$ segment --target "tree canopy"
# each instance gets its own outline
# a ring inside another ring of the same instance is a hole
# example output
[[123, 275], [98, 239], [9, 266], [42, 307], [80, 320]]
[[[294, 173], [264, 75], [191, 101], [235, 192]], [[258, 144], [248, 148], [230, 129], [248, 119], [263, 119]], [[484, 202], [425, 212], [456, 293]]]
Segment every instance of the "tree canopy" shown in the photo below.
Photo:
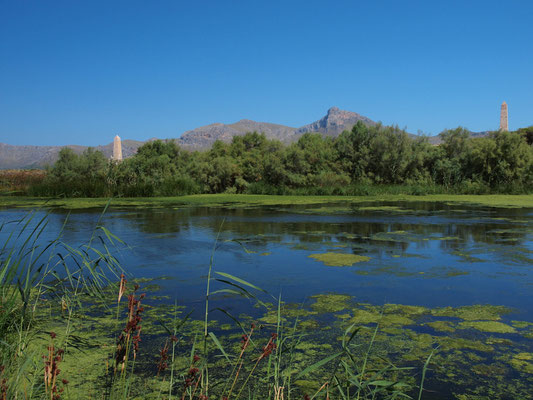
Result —
[[33, 194], [76, 196], [160, 196], [199, 193], [253, 193], [276, 194], [293, 193], [308, 194], [360, 194], [361, 188], [378, 185], [392, 185], [415, 186], [422, 191], [432, 188], [437, 191], [449, 191], [471, 193], [510, 192], [525, 192], [533, 189], [533, 126], [513, 132], [493, 132], [488, 137], [472, 138], [463, 127], [441, 133], [442, 144], [434, 146], [424, 137], [413, 137], [397, 127], [377, 125], [369, 126], [359, 122], [351, 129], [334, 138], [315, 133], [304, 133], [295, 143], [285, 145], [256, 132], [234, 137], [231, 143], [216, 141], [210, 150], [202, 152], [183, 151], [174, 141], [152, 141], [141, 146], [135, 155], [119, 163], [106, 160], [101, 152], [89, 149], [79, 156], [67, 148], [61, 150], [58, 160], [49, 170], [44, 182], [31, 188]]

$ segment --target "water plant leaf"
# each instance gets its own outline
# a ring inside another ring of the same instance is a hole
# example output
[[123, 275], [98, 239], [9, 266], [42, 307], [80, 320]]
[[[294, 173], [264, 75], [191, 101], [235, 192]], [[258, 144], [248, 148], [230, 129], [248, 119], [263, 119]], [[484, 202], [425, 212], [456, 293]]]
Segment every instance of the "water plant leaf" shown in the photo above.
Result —
[[103, 226], [99, 226], [96, 228], [102, 230], [112, 245], [114, 245], [113, 239], [120, 243], [124, 245], [126, 244], [124, 241], [114, 234], [109, 231], [108, 229]]
[[348, 340], [346, 340], [346, 338], [351, 330], [358, 324], [356, 323], [354, 323], [351, 325], [346, 329], [344, 334], [342, 338], [342, 347], [345, 348], [352, 340], [361, 328], [362, 327], [356, 327], [358, 328], [354, 329], [350, 336]]
[[232, 239], [230, 240], [226, 240], [229, 242], [234, 242], [240, 245], [247, 254], [254, 254], [257, 252], [250, 250], [248, 250], [242, 242], [242, 241], [236, 239]]
[[214, 333], [210, 331], [209, 333], [208, 333], [211, 338], [215, 344], [219, 349], [228, 362], [231, 362], [229, 357], [223, 348], [222, 344], [220, 342]]
[[397, 383], [396, 382], [385, 380], [375, 380], [377, 381], [372, 381], [367, 383], [368, 386], [372, 385], [373, 386], [379, 386], [388, 387], [393, 386]]
[[[241, 291], [239, 294], [244, 297], [248, 298], [252, 298], [256, 300], [259, 304], [266, 308], [268, 308], [268, 306], [251, 293], [244, 288], [232, 282], [226, 280], [220, 279], [215, 279], [218, 281], [229, 285], [235, 287]], [[215, 292], [211, 292], [211, 294], [218, 292], [220, 292], [220, 290]], [[230, 290], [231, 292], [231, 289], [220, 289], [223, 290]]]
[[435, 352], [438, 348], [438, 346], [432, 350], [432, 351], [426, 360], [424, 365], [423, 367], [421, 381], [419, 391], [418, 400], [421, 400], [423, 391], [423, 386], [427, 370], [431, 359]]
[[[226, 315], [236, 323], [242, 330], [246, 335], [247, 331], [246, 330], [240, 321], [235, 317], [225, 310], [217, 307], [211, 311], [216, 310], [220, 311]], [[250, 340], [252, 341], [251, 338]]]
[[294, 380], [300, 379], [302, 377], [316, 370], [322, 366], [333, 360], [343, 354], [343, 352], [337, 352], [309, 366], [295, 376]]
[[174, 331], [170, 330], [164, 323], [161, 319], [158, 318], [157, 320], [169, 335], [173, 335], [180, 330], [180, 329], [186, 322], [194, 311], [194, 309], [192, 309], [175, 327]]
[[246, 297], [250, 297], [248, 296], [247, 296], [241, 291], [230, 289], [218, 289], [220, 290], [213, 291], [209, 294], [212, 295], [223, 293], [233, 294], [242, 296]]
[[262, 292], [266, 293], [266, 291], [242, 279], [234, 276], [230, 274], [223, 272], [219, 272], [215, 271], [215, 273], [222, 276], [235, 281], [242, 284]]

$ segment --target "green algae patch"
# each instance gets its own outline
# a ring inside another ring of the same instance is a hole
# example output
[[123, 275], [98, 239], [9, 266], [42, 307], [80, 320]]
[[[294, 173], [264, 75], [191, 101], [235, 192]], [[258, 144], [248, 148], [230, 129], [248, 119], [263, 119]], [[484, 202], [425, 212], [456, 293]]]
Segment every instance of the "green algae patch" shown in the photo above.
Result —
[[[110, 207], [139, 207], [162, 208], [201, 206], [235, 208], [256, 206], [313, 205], [317, 206], [335, 203], [335, 206], [379, 203], [400, 201], [411, 202], [443, 203], [447, 202], [453, 205], [468, 204], [507, 208], [531, 208], [533, 203], [533, 195], [453, 195], [449, 194], [417, 196], [413, 195], [388, 195], [362, 196], [327, 196], [267, 195], [221, 194], [204, 194], [172, 197], [116, 198], [111, 200]], [[108, 202], [109, 198], [44, 198], [13, 196], [0, 196], [0, 207], [44, 207], [69, 209], [104, 208]], [[409, 212], [399, 207], [384, 209], [388, 206], [376, 206], [374, 211], [366, 207], [366, 211]]]
[[353, 316], [349, 322], [360, 325], [364, 325], [377, 323], [384, 328], [395, 327], [401, 327], [415, 324], [415, 319], [420, 316], [428, 312], [427, 308], [419, 306], [415, 306], [395, 304], [386, 304], [382, 307], [372, 306], [368, 306], [364, 308], [358, 308], [353, 311]]
[[334, 294], [321, 294], [310, 297], [316, 300], [311, 306], [311, 309], [316, 312], [321, 313], [332, 313], [341, 311], [349, 308], [349, 302], [351, 301], [352, 297], [348, 295]]
[[514, 333], [517, 331], [512, 326], [496, 321], [464, 321], [458, 324], [458, 328], [463, 329], [473, 329], [485, 332], [498, 333], [503, 333], [501, 334], [510, 333]]
[[455, 332], [455, 328], [452, 322], [448, 321], [433, 321], [425, 324], [437, 331], [444, 332], [451, 332], [449, 333]]
[[511, 325], [516, 328], [520, 329], [524, 329], [530, 327], [530, 326], [533, 327], [533, 323], [525, 321], [519, 321], [513, 320], [512, 322], [511, 320]]
[[449, 278], [460, 276], [468, 275], [470, 273], [467, 271], [463, 271], [455, 269], [453, 269], [447, 272], [446, 272], [445, 276]]
[[439, 340], [442, 350], [446, 351], [457, 350], [472, 350], [482, 352], [494, 352], [494, 347], [481, 341], [457, 337], [445, 337]]
[[494, 364], [479, 364], [472, 366], [472, 370], [475, 374], [493, 378], [496, 377], [500, 377], [505, 375], [507, 370], [503, 365], [496, 363]]
[[322, 262], [328, 266], [351, 266], [356, 263], [369, 261], [371, 257], [357, 255], [353, 254], [343, 253], [339, 253], [327, 252], [329, 253], [310, 254], [309, 257]]
[[391, 212], [402, 213], [409, 212], [412, 210], [408, 210], [397, 206], [364, 206], [358, 208], [358, 211], [362, 211], [381, 212]]
[[420, 315], [424, 314], [428, 312], [427, 308], [422, 306], [418, 306], [398, 304], [390, 304], [388, 303], [383, 306], [384, 313], [403, 314], [411, 316]]
[[399, 277], [409, 277], [414, 276], [418, 274], [417, 272], [411, 271], [406, 268], [395, 265], [384, 265], [380, 267], [373, 267], [367, 270], [359, 269], [354, 272], [359, 275], [369, 276], [375, 276], [384, 274], [393, 275]]
[[474, 256], [470, 254], [464, 252], [458, 251], [454, 251], [450, 254], [452, 254], [461, 258], [461, 261], [468, 262], [468, 263], [485, 262], [485, 260]]
[[533, 374], [533, 363], [531, 362], [533, 359], [533, 353], [528, 353], [522, 352], [524, 353], [519, 353], [513, 356], [509, 363], [515, 369], [520, 372], [528, 373], [529, 374]]
[[533, 361], [533, 353], [520, 353], [513, 357], [520, 360]]
[[431, 314], [435, 316], [444, 317], [454, 317], [469, 321], [483, 320], [485, 321], [489, 320], [494, 321], [500, 320], [502, 315], [510, 313], [512, 310], [509, 308], [504, 306], [486, 305], [471, 305], [456, 308], [448, 307], [432, 309]]
[[392, 231], [388, 232], [379, 232], [368, 237], [371, 241], [386, 242], [398, 242], [407, 243], [415, 241], [419, 241], [422, 239], [417, 236], [404, 231]]
[[460, 238], [455, 236], [451, 236], [435, 237], [434, 236], [429, 238], [431, 240], [451, 241], [454, 241], [461, 240]]
[[306, 214], [307, 213], [329, 214], [342, 214], [353, 213], [354, 209], [350, 207], [344, 206], [346, 207], [325, 206], [323, 207], [315, 208], [311, 208], [305, 209]]
[[[298, 318], [302, 328], [305, 325], [307, 327], [311, 324], [315, 324], [315, 322], [307, 322], [302, 319], [317, 315], [318, 311], [314, 310], [310, 310], [301, 306], [297, 304], [289, 303], [283, 303], [280, 308], [280, 320], [284, 322], [288, 319], [294, 319]], [[261, 317], [258, 320], [267, 324], [276, 325], [278, 321], [278, 312], [277, 307], [269, 306], [270, 309]]]

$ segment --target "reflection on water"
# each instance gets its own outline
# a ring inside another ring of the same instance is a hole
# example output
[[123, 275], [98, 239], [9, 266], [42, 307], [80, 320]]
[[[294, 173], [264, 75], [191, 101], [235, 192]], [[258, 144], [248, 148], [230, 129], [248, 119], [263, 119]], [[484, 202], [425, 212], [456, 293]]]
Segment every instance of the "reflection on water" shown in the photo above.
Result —
[[[171, 296], [183, 304], [192, 304], [202, 300], [203, 280], [216, 236], [220, 230], [220, 241], [215, 257], [216, 269], [233, 274], [257, 284], [272, 293], [282, 292], [287, 301], [300, 302], [317, 293], [336, 292], [355, 296], [358, 300], [379, 304], [390, 302], [434, 307], [438, 306], [495, 303], [515, 308], [522, 318], [533, 319], [532, 299], [533, 229], [532, 209], [493, 209], [420, 202], [368, 207], [297, 207], [280, 209], [269, 207], [227, 209], [223, 208], [207, 208], [111, 210], [103, 218], [103, 224], [131, 247], [117, 255], [129, 272], [136, 276], [150, 277], [169, 276], [176, 279], [157, 282], [162, 288], [162, 294]], [[96, 211], [70, 212], [52, 212], [47, 233], [51, 239], [63, 228], [63, 239], [69, 243], [81, 243], [87, 239], [101, 215]], [[332, 267], [316, 261], [309, 255], [326, 252], [347, 253], [370, 257], [369, 261], [355, 264], [351, 267]], [[4, 222], [24, 215], [24, 211], [4, 210], [2, 216]], [[7, 236], [8, 229], [0, 233]]]

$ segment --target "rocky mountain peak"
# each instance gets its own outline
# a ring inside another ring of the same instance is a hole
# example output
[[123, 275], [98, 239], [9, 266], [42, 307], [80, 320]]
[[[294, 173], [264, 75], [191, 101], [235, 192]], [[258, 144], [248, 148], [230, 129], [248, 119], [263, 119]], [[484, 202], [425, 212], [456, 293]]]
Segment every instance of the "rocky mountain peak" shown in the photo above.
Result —
[[318, 132], [330, 136], [336, 136], [345, 130], [350, 130], [359, 120], [368, 125], [375, 125], [375, 122], [368, 118], [354, 112], [342, 110], [334, 106], [329, 109], [326, 115], [321, 119], [298, 129], [297, 132], [301, 134], [309, 132]]

